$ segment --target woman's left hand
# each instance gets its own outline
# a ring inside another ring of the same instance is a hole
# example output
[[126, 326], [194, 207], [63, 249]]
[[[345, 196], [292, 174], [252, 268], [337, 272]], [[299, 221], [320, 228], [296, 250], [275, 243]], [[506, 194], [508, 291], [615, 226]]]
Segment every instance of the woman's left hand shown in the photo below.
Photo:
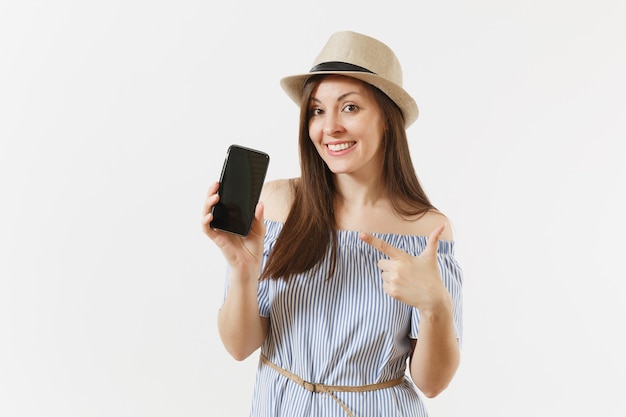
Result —
[[365, 242], [389, 257], [389, 259], [380, 259], [377, 266], [382, 270], [383, 290], [392, 297], [409, 305], [416, 307], [422, 311], [436, 310], [445, 299], [450, 296], [442, 282], [437, 260], [437, 252], [439, 239], [446, 226], [445, 224], [436, 228], [430, 233], [426, 247], [419, 256], [413, 256], [389, 244], [383, 240], [366, 233], [361, 233], [360, 238]]

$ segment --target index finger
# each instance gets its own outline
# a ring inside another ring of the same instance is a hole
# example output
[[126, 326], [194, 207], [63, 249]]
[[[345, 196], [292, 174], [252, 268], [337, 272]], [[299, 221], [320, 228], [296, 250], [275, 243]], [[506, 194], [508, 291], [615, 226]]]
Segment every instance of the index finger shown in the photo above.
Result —
[[397, 259], [406, 255], [406, 252], [391, 245], [385, 241], [379, 238], [367, 233], [360, 233], [359, 238], [366, 243], [388, 256], [392, 259]]

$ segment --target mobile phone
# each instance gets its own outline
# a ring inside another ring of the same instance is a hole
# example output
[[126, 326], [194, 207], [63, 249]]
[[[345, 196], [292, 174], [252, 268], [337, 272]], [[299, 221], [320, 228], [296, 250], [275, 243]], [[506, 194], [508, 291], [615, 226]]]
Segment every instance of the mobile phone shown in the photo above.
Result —
[[261, 151], [233, 144], [229, 146], [220, 177], [220, 185], [218, 191], [220, 197], [219, 201], [212, 209], [213, 219], [210, 224], [211, 228], [216, 229], [246, 237], [250, 231], [254, 217], [254, 212], [260, 196], [269, 164], [269, 155]]

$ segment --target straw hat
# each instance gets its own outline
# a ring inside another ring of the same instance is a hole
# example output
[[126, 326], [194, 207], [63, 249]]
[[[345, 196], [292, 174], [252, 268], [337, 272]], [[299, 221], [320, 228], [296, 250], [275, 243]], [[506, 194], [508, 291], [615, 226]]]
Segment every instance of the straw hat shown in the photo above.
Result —
[[280, 82], [281, 86], [292, 100], [300, 106], [303, 87], [307, 79], [316, 74], [337, 74], [349, 76], [366, 82], [378, 88], [391, 98], [402, 111], [405, 121], [405, 128], [410, 126], [417, 118], [419, 113], [418, 108], [414, 100], [402, 87], [403, 76], [401, 66], [394, 52], [385, 44], [371, 37], [362, 34], [349, 31], [343, 31], [332, 34], [324, 47], [313, 63], [311, 70], [307, 73], [283, 78]]

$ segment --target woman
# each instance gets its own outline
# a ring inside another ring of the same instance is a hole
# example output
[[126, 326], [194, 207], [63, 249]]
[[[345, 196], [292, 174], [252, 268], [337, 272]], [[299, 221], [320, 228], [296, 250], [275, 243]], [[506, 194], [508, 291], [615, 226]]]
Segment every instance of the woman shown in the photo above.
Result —
[[415, 101], [403, 90], [401, 66], [392, 50], [374, 38], [352, 32], [337, 32], [330, 37], [309, 73], [283, 78], [280, 85], [301, 108], [299, 141], [301, 178], [268, 182], [264, 187], [250, 236], [242, 238], [210, 229], [211, 209], [219, 199], [217, 182], [210, 187], [203, 211], [203, 230], [221, 250], [230, 268], [224, 303], [218, 314], [218, 327], [224, 346], [235, 359], [242, 360], [262, 348], [250, 416], [427, 416], [416, 387], [427, 397], [434, 397], [447, 387], [456, 372], [460, 358], [459, 346], [462, 330], [461, 295], [462, 273], [455, 260], [453, 237], [447, 218], [430, 203], [417, 178], [409, 154], [406, 129], [419, 115]]

